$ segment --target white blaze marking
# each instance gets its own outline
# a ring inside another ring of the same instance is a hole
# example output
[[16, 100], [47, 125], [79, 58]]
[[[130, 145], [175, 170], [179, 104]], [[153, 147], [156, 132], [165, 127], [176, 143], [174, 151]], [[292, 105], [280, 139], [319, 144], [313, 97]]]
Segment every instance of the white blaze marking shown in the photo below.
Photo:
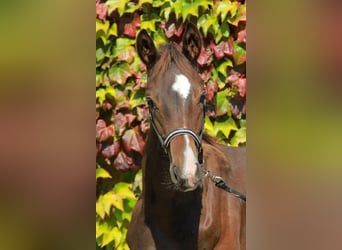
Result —
[[175, 81], [172, 86], [172, 89], [178, 93], [183, 99], [186, 99], [188, 96], [190, 92], [190, 89], [191, 85], [187, 77], [181, 74], [180, 75], [176, 75], [175, 80]]
[[183, 172], [185, 176], [192, 177], [194, 177], [196, 172], [196, 161], [193, 150], [192, 149], [190, 146], [189, 136], [187, 135], [184, 136], [186, 145], [185, 144], [184, 157], [184, 168]]

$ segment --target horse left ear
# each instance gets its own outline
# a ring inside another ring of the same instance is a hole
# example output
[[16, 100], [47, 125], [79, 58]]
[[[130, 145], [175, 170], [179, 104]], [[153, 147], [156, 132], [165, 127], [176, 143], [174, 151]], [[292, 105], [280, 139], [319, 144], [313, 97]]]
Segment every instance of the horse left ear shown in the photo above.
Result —
[[147, 30], [142, 30], [138, 35], [136, 44], [139, 57], [149, 69], [152, 67], [156, 60], [157, 55], [157, 51], [152, 39], [151, 38], [146, 31]]
[[199, 56], [201, 51], [202, 43], [201, 36], [197, 28], [194, 24], [190, 23], [188, 23], [183, 34], [182, 40], [183, 44], [183, 48], [182, 50], [185, 56], [192, 62], [196, 62], [196, 61]]

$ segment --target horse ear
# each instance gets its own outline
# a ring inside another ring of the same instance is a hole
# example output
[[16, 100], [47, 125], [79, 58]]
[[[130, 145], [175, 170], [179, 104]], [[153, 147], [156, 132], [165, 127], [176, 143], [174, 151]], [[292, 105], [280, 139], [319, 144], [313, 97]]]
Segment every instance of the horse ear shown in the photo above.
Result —
[[137, 37], [137, 48], [138, 54], [140, 58], [148, 68], [151, 68], [155, 62], [157, 54], [157, 51], [152, 39], [151, 38], [146, 31], [147, 30], [141, 30]]
[[201, 36], [197, 28], [194, 24], [190, 23], [189, 22], [186, 26], [182, 39], [183, 43], [183, 52], [186, 57], [192, 62], [195, 62], [199, 56], [201, 51], [202, 43]]

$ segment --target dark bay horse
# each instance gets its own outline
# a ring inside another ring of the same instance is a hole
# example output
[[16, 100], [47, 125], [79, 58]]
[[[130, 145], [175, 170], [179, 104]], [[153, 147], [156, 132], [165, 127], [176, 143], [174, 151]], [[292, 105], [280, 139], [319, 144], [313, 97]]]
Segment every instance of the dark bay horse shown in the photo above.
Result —
[[133, 250], [155, 249], [163, 250], [246, 249], [245, 215], [246, 211], [246, 205], [244, 201], [215, 186], [208, 178], [204, 178], [202, 168], [222, 177], [231, 187], [245, 194], [245, 149], [228, 147], [217, 144], [209, 137], [203, 134], [205, 95], [205, 87], [196, 69], [196, 62], [201, 50], [201, 37], [196, 27], [189, 23], [186, 27], [182, 40], [182, 48], [174, 44], [163, 45], [158, 52], [153, 42], [146, 31], [142, 30], [137, 37], [137, 50], [142, 61], [146, 64], [148, 71], [148, 80], [146, 94], [151, 116], [151, 127], [145, 147], [143, 162], [143, 191], [134, 209], [131, 222], [128, 229], [127, 240], [129, 247]]

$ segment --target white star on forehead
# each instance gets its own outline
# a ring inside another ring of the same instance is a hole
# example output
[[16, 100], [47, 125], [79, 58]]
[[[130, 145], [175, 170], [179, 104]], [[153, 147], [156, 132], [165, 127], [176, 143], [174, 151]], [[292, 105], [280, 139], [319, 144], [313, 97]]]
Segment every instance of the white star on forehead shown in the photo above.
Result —
[[175, 80], [175, 81], [172, 86], [172, 89], [178, 93], [183, 99], [185, 99], [189, 96], [190, 90], [191, 85], [187, 77], [181, 74], [180, 75], [176, 75]]

